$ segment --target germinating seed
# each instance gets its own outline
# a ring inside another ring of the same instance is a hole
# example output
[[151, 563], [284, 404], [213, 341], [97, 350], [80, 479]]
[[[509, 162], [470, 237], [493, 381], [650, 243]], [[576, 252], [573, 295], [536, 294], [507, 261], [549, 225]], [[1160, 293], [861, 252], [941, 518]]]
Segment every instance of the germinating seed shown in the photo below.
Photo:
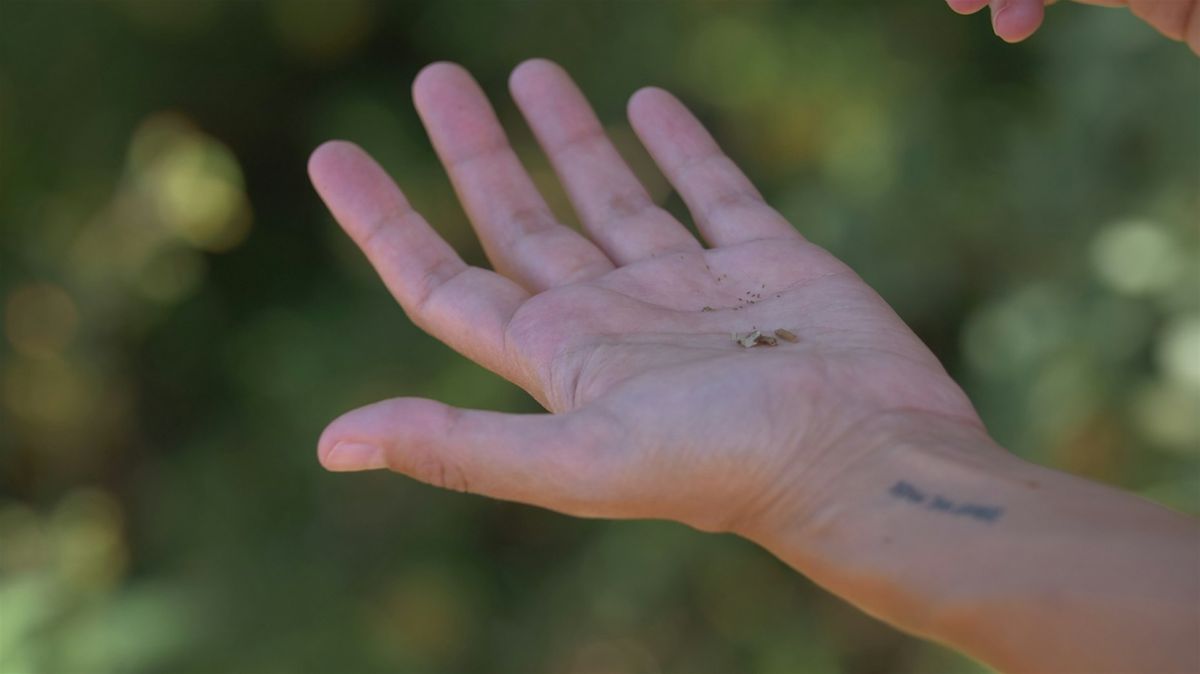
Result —
[[757, 330], [743, 334], [735, 332], [732, 335], [733, 341], [744, 348], [750, 348], [756, 345], [761, 336], [761, 331]]
[[744, 348], [750, 348], [756, 346], [777, 346], [780, 340], [795, 343], [799, 341], [799, 337], [789, 330], [783, 329], [776, 329], [773, 335], [767, 334], [763, 334], [762, 330], [755, 328], [751, 332], [745, 333], [741, 333], [735, 332], [731, 333], [731, 337], [734, 342]]

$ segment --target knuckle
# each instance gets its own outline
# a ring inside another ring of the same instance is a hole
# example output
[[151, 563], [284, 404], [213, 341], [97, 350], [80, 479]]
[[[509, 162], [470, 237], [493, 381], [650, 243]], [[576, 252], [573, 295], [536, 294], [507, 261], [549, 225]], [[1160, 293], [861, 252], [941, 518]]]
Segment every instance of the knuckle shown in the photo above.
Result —
[[431, 409], [434, 421], [428, 429], [432, 436], [413, 443], [402, 451], [389, 453], [388, 460], [389, 468], [419, 481], [436, 487], [459, 492], [468, 492], [470, 488], [466, 471], [447, 446], [446, 440], [452, 437], [462, 417], [462, 411], [451, 407], [438, 405], [436, 409]]
[[441, 457], [424, 453], [395, 459], [390, 467], [395, 471], [432, 486], [452, 491], [465, 493], [469, 491], [469, 484], [465, 471], [458, 465]]
[[551, 212], [543, 207], [518, 208], [506, 214], [505, 219], [507, 225], [514, 237], [532, 234], [547, 231], [552, 231], [561, 226]]
[[741, 209], [758, 208], [764, 205], [761, 197], [751, 191], [739, 190], [720, 191], [711, 197], [706, 203], [704, 208], [705, 216], [710, 219], [720, 216], [720, 214]]
[[614, 194], [607, 199], [605, 204], [608, 220], [621, 220], [640, 215], [655, 207], [655, 205], [645, 192], [626, 192]]
[[590, 127], [562, 140], [560, 144], [555, 151], [562, 156], [573, 152], [586, 153], [595, 152], [597, 145], [602, 145], [608, 141], [602, 129], [595, 127]]

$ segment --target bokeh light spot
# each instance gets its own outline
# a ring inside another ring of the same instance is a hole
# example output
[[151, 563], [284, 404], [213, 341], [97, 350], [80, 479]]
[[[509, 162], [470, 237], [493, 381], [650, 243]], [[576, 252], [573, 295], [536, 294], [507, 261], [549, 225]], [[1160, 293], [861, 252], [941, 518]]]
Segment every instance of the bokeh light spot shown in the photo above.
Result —
[[123, 542], [121, 509], [116, 500], [106, 492], [98, 489], [85, 488], [74, 491], [63, 500], [53, 514], [50, 527], [58, 549], [59, 571], [65, 583], [82, 588], [106, 588], [115, 584], [124, 573], [128, 555]]
[[964, 334], [966, 358], [974, 368], [987, 374], [1000, 375], [1036, 365], [1067, 338], [1071, 321], [1069, 303], [1052, 287], [1044, 285], [1032, 285], [1002, 300], [987, 305], [968, 319]]
[[1135, 393], [1132, 403], [1133, 416], [1141, 432], [1159, 446], [1167, 450], [1191, 456], [1200, 456], [1200, 413], [1200, 392], [1167, 382], [1157, 382], [1144, 386]]
[[[1194, 315], [1178, 319], [1168, 325], [1158, 344], [1158, 361], [1165, 375], [1195, 389], [1200, 391], [1200, 315]], [[1196, 416], [1200, 416], [1199, 408]]]
[[130, 147], [130, 167], [135, 181], [149, 200], [162, 225], [188, 244], [207, 251], [226, 251], [238, 245], [247, 235], [251, 218], [249, 205], [244, 192], [241, 169], [235, 157], [223, 144], [195, 130], [177, 115], [166, 114], [150, 117], [136, 133]]
[[37, 357], [52, 356], [60, 352], [67, 346], [77, 329], [79, 318], [78, 308], [69, 294], [59, 286], [47, 283], [33, 283], [16, 288], [7, 296], [5, 306], [5, 332], [9, 341], [18, 352], [26, 356]]
[[91, 411], [95, 391], [83, 373], [59, 358], [28, 359], [19, 358], [8, 364], [3, 373], [3, 392], [6, 406], [19, 417], [30, 423], [58, 428], [84, 417]]
[[1105, 283], [1119, 292], [1131, 295], [1144, 295], [1167, 289], [1174, 285], [1183, 267], [1183, 261], [1176, 244], [1165, 230], [1152, 222], [1137, 220], [1110, 225], [1101, 231], [1094, 239], [1091, 250], [1091, 260], [1096, 274]]
[[45, 566], [49, 558], [49, 548], [45, 531], [40, 519], [35, 511], [27, 505], [16, 503], [0, 507], [0, 540], [4, 541], [4, 545], [0, 545], [0, 576], [32, 571]]

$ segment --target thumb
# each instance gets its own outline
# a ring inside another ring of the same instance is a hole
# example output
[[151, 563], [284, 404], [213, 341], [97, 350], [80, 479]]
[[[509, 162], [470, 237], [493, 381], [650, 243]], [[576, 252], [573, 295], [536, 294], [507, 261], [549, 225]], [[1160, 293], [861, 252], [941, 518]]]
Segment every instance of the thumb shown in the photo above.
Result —
[[576, 413], [520, 415], [461, 409], [424, 399], [400, 398], [379, 402], [344, 414], [329, 425], [319, 441], [318, 452], [321, 463], [331, 471], [354, 471], [386, 468], [438, 487], [536, 505], [582, 516], [608, 515], [604, 500], [611, 482], [610, 457], [599, 451], [602, 428], [588, 423]]

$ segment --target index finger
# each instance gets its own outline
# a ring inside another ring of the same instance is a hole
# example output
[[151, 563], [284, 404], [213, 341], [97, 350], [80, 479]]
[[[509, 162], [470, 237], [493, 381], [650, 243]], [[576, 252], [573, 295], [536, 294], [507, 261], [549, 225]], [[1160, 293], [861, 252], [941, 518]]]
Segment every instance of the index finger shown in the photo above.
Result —
[[309, 159], [309, 173], [315, 188], [341, 226], [360, 247], [395, 298], [417, 325], [469, 358], [519, 384], [524, 385], [506, 352], [505, 332], [512, 315], [529, 296], [519, 285], [491, 271], [467, 265], [412, 207], [385, 171], [355, 144], [333, 140], [320, 146]]

